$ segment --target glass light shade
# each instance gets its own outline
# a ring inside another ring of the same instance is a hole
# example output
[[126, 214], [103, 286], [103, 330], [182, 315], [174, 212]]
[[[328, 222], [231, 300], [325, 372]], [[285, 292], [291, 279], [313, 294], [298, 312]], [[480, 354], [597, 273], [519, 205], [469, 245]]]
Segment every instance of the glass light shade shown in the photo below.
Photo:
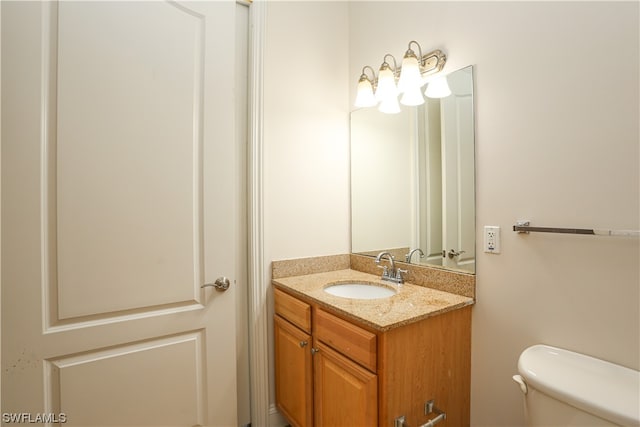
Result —
[[420, 88], [423, 84], [423, 82], [418, 61], [414, 53], [410, 55], [405, 55], [402, 64], [400, 78], [398, 84], [398, 91], [402, 93], [416, 88]]
[[395, 82], [395, 77], [393, 71], [387, 66], [383, 65], [380, 69], [378, 77], [378, 85], [375, 94], [375, 99], [381, 102], [391, 98], [396, 98], [398, 93]]
[[433, 80], [429, 82], [425, 91], [425, 95], [430, 98], [443, 98], [448, 96], [452, 93], [449, 87], [446, 77], [442, 76]]
[[401, 112], [400, 106], [398, 102], [397, 96], [393, 96], [386, 99], [381, 102], [378, 107], [379, 111], [386, 114], [395, 114]]
[[416, 106], [424, 104], [424, 99], [422, 95], [421, 89], [419, 86], [408, 90], [404, 92], [400, 100], [400, 103], [407, 106]]
[[371, 107], [376, 105], [377, 103], [376, 99], [374, 95], [373, 88], [370, 80], [366, 77], [360, 79], [357, 89], [357, 94], [355, 102], [355, 107]]

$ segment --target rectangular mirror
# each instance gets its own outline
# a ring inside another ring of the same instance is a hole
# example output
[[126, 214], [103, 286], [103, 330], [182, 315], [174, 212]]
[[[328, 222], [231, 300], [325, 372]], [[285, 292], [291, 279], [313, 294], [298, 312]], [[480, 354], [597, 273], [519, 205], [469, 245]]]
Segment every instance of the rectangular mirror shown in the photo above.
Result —
[[418, 107], [403, 107], [399, 114], [384, 114], [373, 108], [361, 109], [351, 112], [351, 224], [353, 253], [374, 256], [383, 251], [390, 251], [398, 261], [406, 261], [412, 252], [411, 263], [434, 266], [475, 273], [475, 159], [474, 136], [473, 69], [471, 65], [446, 76], [452, 95], [438, 99], [425, 97], [425, 103]]

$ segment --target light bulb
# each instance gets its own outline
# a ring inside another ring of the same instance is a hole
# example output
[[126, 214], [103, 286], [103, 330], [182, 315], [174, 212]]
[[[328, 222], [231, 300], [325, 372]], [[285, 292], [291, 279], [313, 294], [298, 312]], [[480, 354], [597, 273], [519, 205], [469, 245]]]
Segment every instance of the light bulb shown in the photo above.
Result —
[[419, 87], [415, 87], [404, 92], [400, 100], [400, 103], [407, 106], [416, 106], [424, 104], [424, 99], [422, 95], [421, 88]]
[[418, 61], [412, 50], [408, 50], [403, 60], [401, 70], [400, 78], [398, 84], [398, 90], [400, 93], [417, 88], [421, 87], [423, 83]]
[[401, 112], [400, 106], [398, 102], [397, 96], [393, 96], [384, 100], [379, 104], [378, 108], [382, 113], [391, 114], [395, 114]]
[[358, 82], [357, 93], [355, 104], [356, 107], [371, 107], [376, 105], [377, 103], [373, 92], [373, 88], [370, 80], [364, 74]]
[[395, 82], [395, 76], [393, 72], [385, 62], [380, 69], [378, 77], [378, 83], [375, 95], [376, 100], [381, 102], [386, 100], [392, 97], [397, 97], [397, 90]]
[[442, 76], [435, 79], [429, 82], [425, 91], [425, 95], [430, 98], [443, 98], [448, 96], [452, 93], [450, 89], [447, 81], [446, 76]]

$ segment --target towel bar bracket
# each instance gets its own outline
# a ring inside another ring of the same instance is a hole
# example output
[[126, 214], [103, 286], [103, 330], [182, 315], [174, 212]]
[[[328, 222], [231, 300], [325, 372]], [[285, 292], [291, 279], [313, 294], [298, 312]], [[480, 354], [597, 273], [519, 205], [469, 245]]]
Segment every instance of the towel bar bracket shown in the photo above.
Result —
[[[434, 406], [434, 400], [432, 399], [425, 403], [424, 410], [425, 416], [434, 413], [438, 415], [420, 426], [418, 427], [433, 427], [440, 422], [446, 419], [446, 413]], [[394, 419], [394, 427], [409, 427], [406, 423], [406, 419], [404, 415], [403, 415]]]
[[529, 227], [530, 226], [530, 222], [528, 221], [517, 221], [515, 225], [513, 226], [513, 230], [519, 233], [520, 234], [529, 234], [529, 231], [526, 231], [521, 228], [525, 227]]

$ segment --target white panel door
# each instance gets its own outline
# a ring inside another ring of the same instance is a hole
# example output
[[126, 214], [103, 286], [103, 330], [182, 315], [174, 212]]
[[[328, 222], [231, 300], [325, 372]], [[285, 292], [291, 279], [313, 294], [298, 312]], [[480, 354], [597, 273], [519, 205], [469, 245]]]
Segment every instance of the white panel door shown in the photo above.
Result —
[[417, 151], [420, 164], [418, 168], [419, 190], [417, 198], [419, 201], [417, 217], [419, 218], [419, 243], [416, 247], [423, 249], [425, 256], [424, 260], [432, 265], [442, 265], [443, 261], [442, 252], [443, 248], [443, 204], [442, 147], [441, 122], [441, 110], [440, 99], [426, 98], [424, 106], [417, 109], [419, 115], [418, 126], [419, 137], [417, 141], [419, 145]]
[[473, 271], [475, 261], [475, 214], [474, 153], [472, 81], [466, 73], [471, 71], [467, 69], [457, 73], [453, 73], [448, 76], [448, 82], [453, 94], [441, 99], [442, 167], [442, 189], [443, 248], [448, 254], [451, 249], [457, 252], [465, 251], [458, 256], [443, 258], [443, 265], [455, 268], [468, 268]]
[[[235, 2], [69, 2], [2, 2], [2, 267], [2, 412], [53, 421], [64, 419], [69, 426], [151, 426], [236, 426], [236, 296], [237, 240], [239, 233], [238, 156], [234, 141]], [[229, 276], [232, 285], [225, 293], [203, 286], [220, 276]]]

